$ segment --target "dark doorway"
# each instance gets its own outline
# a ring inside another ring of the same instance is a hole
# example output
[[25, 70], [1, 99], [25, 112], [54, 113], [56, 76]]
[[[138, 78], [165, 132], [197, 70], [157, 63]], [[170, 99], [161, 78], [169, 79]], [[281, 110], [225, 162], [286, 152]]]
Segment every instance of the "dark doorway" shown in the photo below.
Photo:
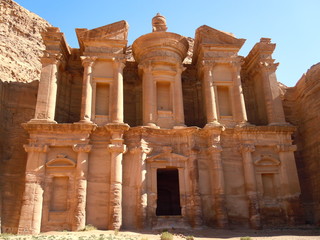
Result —
[[179, 178], [178, 169], [174, 168], [165, 168], [163, 169], [157, 169], [157, 194], [158, 192], [156, 215], [158, 216], [177, 215], [181, 215], [180, 199], [179, 184]]

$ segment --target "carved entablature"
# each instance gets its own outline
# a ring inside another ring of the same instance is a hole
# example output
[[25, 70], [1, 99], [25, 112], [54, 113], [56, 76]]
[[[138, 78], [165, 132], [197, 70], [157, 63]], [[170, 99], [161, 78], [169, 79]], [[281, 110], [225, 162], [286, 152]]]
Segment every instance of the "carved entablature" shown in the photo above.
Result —
[[63, 154], [57, 154], [56, 158], [50, 160], [46, 163], [46, 167], [49, 168], [74, 168], [76, 166], [76, 162], [73, 160], [67, 157], [67, 155]]
[[26, 152], [47, 152], [49, 149], [48, 145], [41, 144], [31, 143], [32, 144], [27, 144], [23, 145], [24, 148]]
[[46, 47], [45, 54], [44, 52], [44, 57], [42, 58], [42, 62], [47, 60], [48, 56], [47, 55], [48, 53], [55, 54], [61, 54], [60, 59], [59, 59], [65, 66], [71, 54], [71, 52], [70, 48], [67, 43], [64, 35], [60, 30], [59, 28], [55, 27], [48, 27], [46, 32], [41, 33], [43, 41]]
[[196, 34], [195, 39], [193, 57], [192, 61], [195, 65], [200, 61], [207, 59], [231, 59], [236, 57], [238, 52], [243, 45], [246, 40], [244, 39], [240, 39], [236, 38], [233, 34], [224, 32], [218, 30], [205, 25], [203, 25], [196, 30]]
[[125, 53], [125, 51], [127, 44], [127, 38], [129, 26], [127, 22], [122, 20], [118, 22], [107, 25], [94, 29], [89, 30], [87, 29], [76, 29], [76, 33], [79, 41], [80, 47], [81, 52], [95, 52], [106, 53], [121, 54]]
[[274, 63], [275, 59], [272, 59], [272, 54], [276, 46], [276, 44], [271, 43], [271, 39], [267, 38], [261, 38], [259, 43], [256, 43], [255, 45], [246, 58], [244, 58], [245, 62], [243, 66], [247, 74], [254, 75], [261, 71], [267, 71], [272, 72], [276, 71], [277, 67], [280, 63]]

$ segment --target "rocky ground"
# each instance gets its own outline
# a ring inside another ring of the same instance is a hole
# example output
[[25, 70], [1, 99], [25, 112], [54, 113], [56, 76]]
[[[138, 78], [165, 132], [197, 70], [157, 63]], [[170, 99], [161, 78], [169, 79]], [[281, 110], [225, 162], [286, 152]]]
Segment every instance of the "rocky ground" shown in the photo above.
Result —
[[[208, 239], [217, 240], [224, 240], [228, 239], [233, 240], [241, 240], [239, 239], [252, 240], [320, 240], [320, 228], [302, 226], [298, 228], [273, 229], [259, 230], [245, 230], [241, 229], [227, 230], [210, 229], [194, 230], [185, 230], [181, 231], [175, 230], [169, 230], [173, 235], [173, 240], [196, 240], [204, 240]], [[96, 239], [103, 240], [160, 240], [161, 232], [157, 231], [134, 232], [126, 231], [114, 232], [116, 231], [112, 231], [90, 230], [92, 231], [76, 232], [49, 232], [34, 236], [17, 236], [4, 234], [0, 235], [0, 239], [23, 240], [33, 239], [54, 240], [67, 240], [71, 239], [88, 240], [92, 240]], [[250, 238], [243, 238], [248, 237]]]

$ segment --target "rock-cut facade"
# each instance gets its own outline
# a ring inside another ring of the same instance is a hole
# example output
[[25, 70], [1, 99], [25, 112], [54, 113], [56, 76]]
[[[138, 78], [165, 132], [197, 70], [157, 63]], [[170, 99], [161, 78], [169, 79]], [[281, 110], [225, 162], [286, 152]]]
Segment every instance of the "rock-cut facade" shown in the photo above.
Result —
[[18, 234], [34, 234], [45, 231], [62, 230], [79, 231], [89, 224], [101, 229], [139, 229], [200, 228], [204, 226], [215, 228], [226, 228], [232, 226], [242, 226], [258, 229], [267, 225], [295, 224], [301, 218], [299, 201], [300, 189], [294, 154], [296, 147], [292, 142], [292, 134], [297, 128], [286, 122], [276, 75], [277, 62], [271, 57], [276, 45], [267, 38], [260, 38], [246, 58], [237, 54], [246, 40], [204, 25], [196, 29], [194, 42], [176, 33], [168, 32], [165, 18], [159, 14], [152, 19], [152, 32], [137, 38], [131, 47], [127, 46], [128, 23], [123, 21], [93, 29], [75, 29], [80, 47], [76, 49], [68, 46], [63, 33], [57, 27], [49, 27], [41, 35], [46, 48], [41, 59], [42, 66], [34, 117], [22, 125], [29, 136], [24, 148], [27, 154], [24, 189], [17, 230]]

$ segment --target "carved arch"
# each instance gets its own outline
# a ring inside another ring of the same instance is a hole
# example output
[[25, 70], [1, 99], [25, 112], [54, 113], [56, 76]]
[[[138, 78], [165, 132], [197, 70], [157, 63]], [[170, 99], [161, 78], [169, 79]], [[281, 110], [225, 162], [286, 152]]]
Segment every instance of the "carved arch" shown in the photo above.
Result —
[[67, 157], [67, 155], [62, 154], [58, 154], [56, 157], [56, 158], [50, 160], [46, 163], [46, 167], [51, 168], [74, 168], [76, 165], [75, 161]]
[[262, 156], [253, 163], [257, 166], [279, 166], [281, 164], [280, 160], [271, 156]]

